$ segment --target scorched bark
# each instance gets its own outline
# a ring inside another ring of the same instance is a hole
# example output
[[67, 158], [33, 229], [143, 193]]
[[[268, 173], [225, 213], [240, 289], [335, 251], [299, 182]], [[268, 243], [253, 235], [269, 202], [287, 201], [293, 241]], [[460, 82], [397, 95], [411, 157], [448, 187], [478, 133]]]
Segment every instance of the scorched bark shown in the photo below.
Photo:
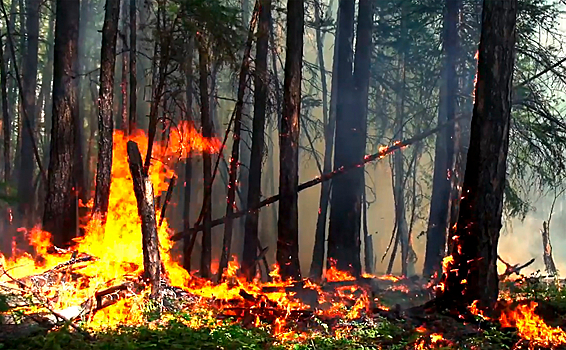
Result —
[[301, 96], [304, 20], [304, 0], [287, 0], [287, 27], [283, 111], [279, 135], [280, 145], [280, 175], [279, 182], [281, 199], [279, 204], [278, 235], [276, 259], [283, 279], [297, 279], [301, 277], [298, 252], [299, 248], [298, 235], [298, 165], [299, 123]]
[[[363, 129], [358, 116], [351, 114], [353, 103], [353, 91], [354, 85], [352, 71], [355, 0], [340, 0], [339, 5], [339, 12], [338, 35], [336, 39], [338, 47], [337, 76], [338, 91], [336, 111], [336, 131], [334, 151], [334, 169], [351, 164], [360, 163], [364, 156], [358, 154], [358, 143], [362, 136]], [[360, 252], [361, 186], [358, 173], [364, 169], [355, 169], [333, 180], [332, 189], [329, 232], [328, 239], [328, 252], [327, 267], [334, 263], [339, 270], [349, 271], [355, 274], [361, 274]]]
[[105, 8], [105, 17], [102, 32], [101, 58], [98, 118], [99, 135], [98, 144], [98, 156], [94, 205], [93, 211], [104, 223], [108, 210], [111, 179], [113, 136], [114, 123], [113, 112], [114, 86], [114, 76], [116, 56], [116, 46], [120, 4], [120, 0], [107, 0]]
[[[454, 126], [450, 126], [438, 134], [435, 149], [435, 162], [433, 178], [433, 187], [430, 206], [430, 211], [427, 235], [426, 251], [423, 275], [428, 277], [440, 272], [441, 262], [445, 252], [446, 239], [449, 227], [450, 215], [450, 201], [452, 192], [454, 163]], [[444, 105], [439, 108], [438, 124], [442, 123], [447, 120], [455, 119], [458, 95], [458, 78], [456, 67], [458, 60], [459, 39], [458, 32], [458, 22], [460, 10], [460, 0], [446, 0], [444, 23], [444, 47], [445, 57], [443, 82], [440, 103]]]
[[[247, 208], [253, 208], [257, 207], [261, 199], [261, 178], [264, 143], [265, 121], [269, 78], [267, 66], [267, 62], [269, 35], [271, 16], [271, 0], [260, 0], [260, 7], [257, 41], [254, 80], [254, 106], [252, 140], [248, 185], [247, 204]], [[245, 219], [245, 231], [242, 264], [242, 269], [248, 277], [255, 276], [255, 264], [257, 248], [259, 219], [259, 211], [250, 211]]]
[[43, 229], [53, 234], [53, 243], [58, 246], [65, 246], [76, 236], [77, 228], [77, 195], [74, 186], [74, 165], [76, 145], [75, 130], [75, 122], [78, 116], [77, 91], [78, 87], [77, 70], [77, 55], [79, 20], [79, 0], [57, 0], [56, 5], [56, 18], [54, 56], [53, 105], [51, 142], [47, 192], [45, 203], [43, 221]]
[[479, 300], [479, 306], [492, 307], [498, 296], [497, 250], [501, 224], [503, 197], [506, 175], [506, 161], [508, 152], [513, 70], [514, 66], [517, 6], [517, 0], [485, 0], [482, 18], [482, 29], [479, 50], [478, 73], [474, 110], [471, 125], [471, 138], [457, 228], [451, 235], [450, 252], [454, 261], [448, 265], [445, 277], [445, 291], [442, 296], [447, 303], [470, 304], [475, 300]]
[[144, 278], [150, 282], [152, 298], [158, 298], [160, 286], [161, 264], [155, 210], [153, 185], [148, 174], [144, 172], [141, 155], [137, 144], [132, 141], [128, 141], [127, 146], [128, 160], [133, 182], [133, 189], [136, 197], [138, 209], [138, 213], [141, 220], [143, 259], [144, 265]]

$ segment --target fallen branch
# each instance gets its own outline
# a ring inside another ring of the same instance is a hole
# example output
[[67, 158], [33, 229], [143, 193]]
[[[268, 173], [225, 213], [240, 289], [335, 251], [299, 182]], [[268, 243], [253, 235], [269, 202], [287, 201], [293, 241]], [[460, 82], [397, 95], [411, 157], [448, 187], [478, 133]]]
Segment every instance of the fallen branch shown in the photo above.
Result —
[[[297, 192], [300, 192], [325, 181], [327, 181], [350, 170], [362, 167], [366, 164], [373, 161], [384, 157], [402, 148], [418, 142], [436, 133], [451, 124], [464, 118], [462, 116], [443, 123], [434, 128], [419, 134], [409, 139], [398, 142], [391, 146], [383, 148], [378, 152], [374, 154], [365, 156], [363, 163], [354, 164], [347, 166], [343, 166], [329, 173], [326, 173], [311, 180], [298, 185]], [[231, 219], [239, 218], [247, 214], [274, 203], [280, 199], [280, 193], [261, 201], [257, 207], [242, 210], [232, 214]], [[188, 235], [194, 235], [203, 230], [204, 225], [199, 224], [191, 229], [175, 233], [170, 239], [173, 241], [177, 241]], [[211, 228], [224, 223], [228, 217], [224, 217], [211, 221]]]
[[534, 263], [535, 259], [536, 258], [533, 258], [529, 261], [526, 263], [522, 265], [518, 264], [512, 265], [503, 260], [498, 254], [498, 258], [506, 267], [506, 271], [505, 269], [504, 273], [499, 276], [499, 279], [502, 280], [511, 275], [515, 273], [520, 276], [520, 271]]

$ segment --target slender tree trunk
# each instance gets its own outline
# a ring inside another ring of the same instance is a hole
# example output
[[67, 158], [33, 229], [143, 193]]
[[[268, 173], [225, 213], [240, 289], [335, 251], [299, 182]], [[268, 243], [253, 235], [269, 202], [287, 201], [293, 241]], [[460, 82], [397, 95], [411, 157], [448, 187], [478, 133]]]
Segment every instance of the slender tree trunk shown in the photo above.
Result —
[[[193, 112], [192, 108], [193, 104], [193, 56], [194, 48], [193, 39], [190, 37], [188, 45], [188, 56], [185, 67], [186, 81], [186, 115], [185, 117], [188, 123], [193, 123]], [[190, 215], [193, 165], [191, 154], [193, 150], [189, 149], [189, 153], [185, 161], [184, 201], [183, 214], [183, 224], [184, 230], [188, 230], [191, 224]], [[183, 266], [189, 273], [191, 270], [191, 262], [189, 248], [191, 248], [191, 239], [188, 235], [183, 241]]]
[[[211, 247], [212, 243], [211, 239], [212, 203], [211, 199], [212, 195], [212, 168], [211, 153], [206, 151], [203, 154], [203, 170], [204, 190], [203, 195], [204, 199], [203, 208], [204, 211], [203, 222], [204, 227], [202, 235], [200, 273], [203, 278], [210, 278], [211, 254]], [[199, 50], [199, 75], [201, 119], [202, 133], [204, 137], [212, 137], [213, 131], [213, 125], [210, 116], [210, 111], [208, 91], [208, 74], [209, 60], [208, 49], [205, 45], [203, 38], [199, 38], [198, 48]]]
[[[23, 55], [23, 63], [22, 80], [24, 99], [23, 103], [29, 123], [28, 125], [33, 133], [35, 129], [37, 76], [38, 60], [39, 30], [39, 12], [41, 0], [28, 0], [26, 4], [26, 23], [27, 45], [25, 55]], [[19, 211], [22, 216], [24, 226], [30, 223], [29, 221], [32, 216], [32, 211], [34, 207], [34, 188], [33, 179], [35, 164], [32, 135], [29, 132], [24, 132], [21, 136], [21, 146], [20, 171], [18, 185]], [[23, 129], [26, 129], [25, 123]]]
[[[435, 168], [433, 176], [433, 186], [427, 235], [427, 243], [423, 276], [432, 276], [440, 272], [441, 262], [445, 252], [446, 239], [449, 228], [450, 212], [450, 203], [453, 179], [454, 159], [454, 126], [450, 126], [438, 134], [435, 150]], [[439, 111], [439, 124], [455, 118], [458, 95], [458, 78], [456, 68], [458, 57], [458, 21], [460, 9], [460, 0], [446, 0], [444, 24], [444, 42], [445, 59], [443, 79], [443, 84], [440, 101], [442, 105]]]
[[373, 241], [372, 236], [369, 234], [368, 223], [367, 209], [368, 207], [366, 195], [365, 182], [364, 180], [363, 200], [362, 205], [363, 205], [362, 210], [363, 219], [362, 226], [363, 224], [364, 244], [364, 263], [365, 273], [372, 274], [375, 272], [374, 256]]
[[[323, 34], [321, 28], [320, 1], [315, 2], [315, 21], [317, 22], [316, 37], [319, 68], [321, 80], [323, 110], [324, 128], [324, 139], [325, 145], [323, 165], [323, 174], [332, 171], [332, 160], [336, 121], [335, 104], [336, 100], [337, 82], [335, 77], [337, 77], [338, 47], [338, 41], [336, 41], [334, 47], [331, 88], [330, 115], [328, 109], [328, 90], [326, 76], [327, 75], [324, 61], [323, 40]], [[330, 199], [331, 181], [327, 181], [321, 185], [319, 204], [315, 235], [315, 241], [313, 249], [313, 256], [310, 269], [310, 277], [315, 280], [321, 280], [323, 271], [324, 263], [328, 204]], [[339, 21], [339, 10], [337, 17]]]
[[11, 118], [9, 113], [8, 104], [7, 81], [7, 67], [4, 58], [4, 50], [2, 41], [0, 39], [0, 85], [1, 93], [2, 115], [3, 146], [4, 166], [4, 177], [3, 181], [7, 184], [10, 182], [11, 168], [10, 143], [11, 141]]
[[[360, 116], [354, 116], [350, 113], [354, 107], [353, 94], [354, 84], [352, 72], [354, 21], [355, 0], [341, 0], [339, 4], [340, 18], [337, 40], [338, 50], [337, 74], [338, 84], [338, 94], [336, 122], [336, 136], [334, 152], [334, 169], [352, 164], [359, 163], [363, 157], [358, 155], [359, 141], [363, 137], [363, 132]], [[350, 272], [356, 275], [361, 274], [360, 252], [361, 184], [358, 172], [364, 169], [358, 169], [333, 180], [328, 241], [328, 250], [327, 267], [334, 263], [337, 269]]]
[[[161, 263], [159, 248], [159, 242], [157, 230], [153, 186], [150, 178], [144, 169], [140, 152], [136, 143], [132, 141], [128, 141], [127, 148], [129, 167], [131, 172], [133, 184], [133, 188], [136, 198], [141, 225], [144, 269], [144, 279], [149, 281], [151, 288], [151, 300], [160, 299]], [[117, 12], [119, 6], [115, 6]]]
[[300, 279], [298, 220], [298, 168], [299, 154], [298, 150], [300, 129], [299, 122], [300, 113], [303, 49], [304, 17], [304, 2], [300, 0], [287, 0], [287, 27], [283, 114], [279, 136], [280, 142], [280, 178], [279, 182], [281, 198], [279, 208], [277, 252], [276, 256], [282, 279]]
[[[374, 12], [373, 5], [371, 0], [360, 0], [359, 2], [356, 44], [356, 51], [354, 65], [354, 96], [355, 115], [358, 120], [353, 126], [352, 146], [357, 162], [364, 159], [366, 148], [367, 126], [367, 114], [368, 114], [370, 67], [372, 55], [372, 47], [373, 14]], [[358, 212], [362, 210], [361, 206], [364, 206], [363, 212], [366, 212], [365, 193], [365, 168], [358, 168], [352, 175], [357, 176], [355, 184], [359, 187], [355, 205]], [[357, 256], [356, 265], [360, 260], [360, 230], [358, 226], [356, 234], [356, 250]], [[367, 243], [367, 225], [364, 225], [364, 238]], [[370, 257], [366, 257], [366, 267], [368, 258], [373, 262], [373, 252]], [[356, 216], [361, 217], [361, 213]], [[364, 223], [366, 223], [365, 217], [364, 215]], [[359, 130], [361, 130], [361, 137]]]
[[68, 245], [77, 232], [76, 192], [73, 188], [74, 182], [75, 136], [75, 124], [78, 112], [77, 96], [78, 82], [75, 78], [77, 74], [77, 56], [79, 21], [79, 0], [56, 0], [56, 18], [54, 55], [53, 107], [53, 125], [51, 135], [51, 144], [48, 177], [48, 186], [43, 221], [43, 229], [53, 234], [54, 245], [63, 246]]
[[[222, 250], [218, 273], [218, 281], [221, 278], [223, 271], [227, 268], [232, 241], [233, 222], [232, 215], [236, 206], [236, 192], [238, 188], [237, 179], [240, 155], [240, 142], [242, 118], [247, 78], [249, 71], [250, 55], [253, 42], [256, 24], [259, 16], [259, 11], [260, 3], [257, 1], [250, 21], [247, 41], [243, 55], [243, 59], [240, 71], [236, 106], [235, 110], [232, 151], [230, 161], [229, 177], [226, 212], [227, 221], [225, 222], [224, 229], [223, 249]], [[243, 273], [249, 272], [248, 265]]]
[[130, 48], [129, 52], [130, 64], [129, 70], [130, 76], [130, 94], [129, 117], [129, 124], [128, 129], [131, 134], [137, 127], [137, 112], [136, 108], [137, 104], [137, 77], [136, 72], [137, 68], [136, 61], [137, 54], [136, 39], [137, 38], [136, 33], [137, 29], [136, 20], [136, 0], [130, 0], [130, 11], [129, 15], [130, 23]]
[[502, 217], [503, 196], [506, 179], [506, 164], [509, 141], [510, 115], [512, 102], [512, 81], [514, 64], [517, 8], [518, 0], [485, 0], [482, 18], [482, 31], [479, 48], [478, 76], [473, 117], [471, 127], [471, 138], [463, 189], [463, 196], [456, 230], [450, 233], [452, 240], [449, 245], [452, 258], [447, 265], [444, 281], [445, 291], [441, 296], [447, 306], [459, 305], [463, 307], [471, 304], [474, 300], [478, 300], [479, 307], [492, 308], [498, 297], [497, 249]]
[[[267, 64], [270, 25], [271, 19], [271, 0], [260, 0], [260, 6], [259, 21], [257, 39], [256, 56], [254, 80], [254, 107], [252, 141], [247, 196], [247, 208], [257, 207], [261, 199], [262, 163], [264, 151], [266, 110], [269, 85], [269, 74]], [[242, 269], [245, 275], [250, 279], [256, 274], [255, 268], [259, 226], [259, 211], [255, 211], [248, 214], [245, 219], [245, 232], [242, 263]]]
[[128, 4], [126, 0], [123, 0], [121, 12], [122, 20], [122, 31], [121, 35], [122, 43], [121, 80], [120, 89], [121, 87], [120, 110], [120, 129], [124, 131], [127, 135], [129, 126], [128, 113], [128, 60], [129, 56], [127, 51], [128, 49], [127, 41], [128, 25]]
[[111, 180], [113, 138], [114, 124], [113, 112], [114, 90], [114, 78], [116, 55], [116, 47], [118, 24], [120, 8], [120, 0], [106, 0], [104, 22], [102, 32], [101, 61], [100, 76], [100, 84], [98, 104], [98, 126], [99, 130], [98, 149], [98, 156], [95, 194], [93, 211], [96, 216], [105, 223], [108, 210]]

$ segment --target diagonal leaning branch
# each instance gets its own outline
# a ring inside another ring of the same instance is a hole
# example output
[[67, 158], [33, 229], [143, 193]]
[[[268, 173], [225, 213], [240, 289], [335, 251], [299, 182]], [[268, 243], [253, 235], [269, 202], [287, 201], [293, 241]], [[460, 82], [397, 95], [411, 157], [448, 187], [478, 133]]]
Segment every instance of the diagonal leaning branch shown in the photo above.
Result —
[[[368, 163], [381, 158], [395, 151], [418, 142], [436, 133], [451, 124], [464, 118], [460, 116], [435, 127], [406, 140], [398, 142], [391, 146], [380, 149], [380, 151], [374, 154], [365, 156], [363, 162], [341, 167], [330, 172], [298, 185], [297, 193], [323, 182], [331, 179], [336, 176], [344, 173], [350, 170], [361, 167]], [[232, 214], [232, 219], [238, 218], [243, 216], [250, 212], [256, 211], [263, 207], [277, 202], [280, 198], [280, 194], [262, 200], [257, 207], [242, 210]], [[203, 225], [196, 225], [192, 229], [175, 233], [169, 240], [176, 241], [190, 235], [194, 235], [203, 229]], [[225, 216], [212, 221], [212, 227], [223, 224], [227, 219]]]

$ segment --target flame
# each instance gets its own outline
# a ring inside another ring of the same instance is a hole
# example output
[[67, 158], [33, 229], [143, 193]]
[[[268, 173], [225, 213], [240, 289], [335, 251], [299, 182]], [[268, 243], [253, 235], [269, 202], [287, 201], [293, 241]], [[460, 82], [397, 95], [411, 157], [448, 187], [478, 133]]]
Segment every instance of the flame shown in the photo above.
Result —
[[566, 332], [559, 327], [552, 327], [546, 324], [543, 319], [534, 312], [538, 304], [532, 301], [527, 304], [518, 305], [514, 310], [507, 310], [503, 311], [500, 317], [500, 322], [503, 327], [516, 327], [520, 337], [524, 339], [545, 347], [554, 347], [560, 345], [566, 344]]

